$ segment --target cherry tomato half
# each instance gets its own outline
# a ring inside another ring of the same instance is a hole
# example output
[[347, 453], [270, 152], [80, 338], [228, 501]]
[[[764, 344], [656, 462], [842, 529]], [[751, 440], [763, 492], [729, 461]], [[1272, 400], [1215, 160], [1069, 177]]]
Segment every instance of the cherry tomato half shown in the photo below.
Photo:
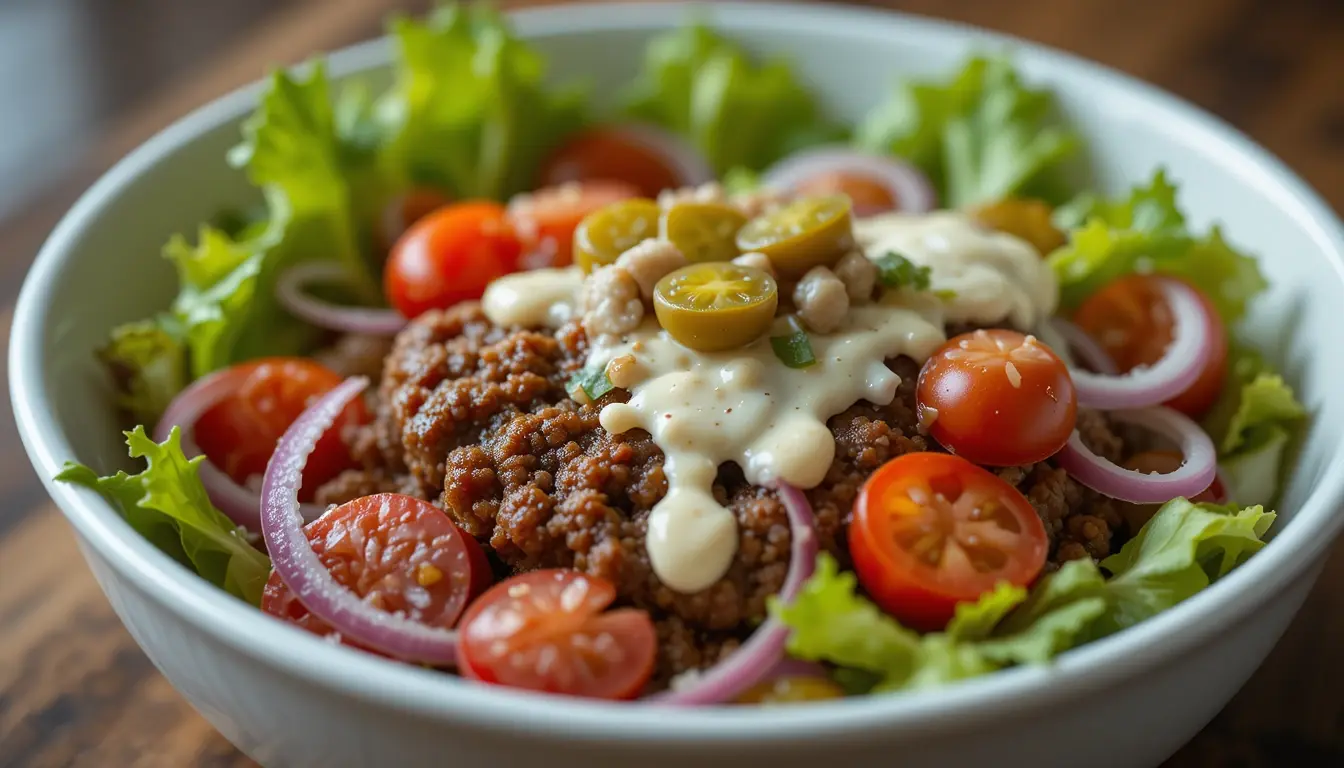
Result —
[[[492, 578], [479, 543], [450, 521], [444, 512], [425, 501], [398, 494], [379, 494], [356, 499], [329, 511], [305, 527], [305, 534], [318, 557], [336, 581], [370, 604], [389, 612], [398, 612], [415, 621], [443, 628], [452, 628], [470, 599], [487, 588]], [[273, 570], [264, 590], [261, 607], [265, 611], [323, 637], [338, 634], [332, 626], [309, 613]], [[358, 643], [343, 638], [345, 644], [369, 650]]]
[[1025, 465], [1045, 459], [1062, 449], [1075, 427], [1077, 396], [1067, 367], [1048, 347], [1018, 332], [999, 329], [981, 329], [952, 338], [923, 365], [917, 384], [917, 409], [922, 423], [929, 424], [929, 432], [944, 448], [977, 464], [997, 466]]
[[[232, 393], [203, 413], [193, 427], [194, 438], [210, 462], [239, 484], [245, 484], [251, 477], [263, 474], [279, 439], [285, 431], [314, 400], [343, 382], [341, 376], [311, 360], [303, 358], [266, 358], [237, 365], [211, 375], [225, 377], [234, 382]], [[300, 499], [309, 501], [318, 487], [355, 464], [342, 437], [344, 428], [369, 422], [370, 416], [362, 400], [357, 399], [349, 404], [336, 424], [318, 442], [305, 467]]]
[[634, 186], [644, 197], [655, 198], [661, 190], [681, 187], [681, 175], [672, 158], [635, 132], [619, 127], [599, 127], [578, 134], [554, 151], [542, 165], [538, 186], [550, 186], [573, 182], [612, 181]]
[[595, 181], [584, 183], [572, 183], [546, 188], [530, 194], [517, 196], [510, 204], [508, 210], [510, 219], [523, 242], [527, 253], [525, 259], [527, 268], [567, 266], [571, 263], [575, 231], [583, 219], [591, 213], [614, 203], [638, 196], [638, 188], [619, 182]]
[[879, 606], [907, 625], [924, 632], [942, 629], [954, 614], [956, 603], [975, 600], [1002, 581], [1027, 587], [1042, 570], [1049, 545], [1043, 523], [1027, 499], [1004, 480], [962, 458], [948, 454], [921, 452], [902, 455], [879, 468], [866, 482], [856, 502], [848, 539], [859, 581]]
[[854, 172], [834, 171], [817, 175], [798, 184], [795, 191], [799, 196], [810, 197], [819, 197], [838, 194], [846, 195], [851, 201], [854, 215], [863, 217], [876, 215], [899, 208], [899, 202], [889, 187], [876, 177]]
[[491, 281], [519, 269], [523, 246], [503, 207], [496, 203], [477, 201], [454, 204], [438, 209], [409, 228], [393, 247], [384, 274], [385, 292], [390, 303], [408, 318], [413, 318], [428, 310], [446, 308], [460, 302], [480, 298]]
[[[1160, 289], [1161, 281], [1178, 279], [1169, 276], [1131, 275], [1109, 283], [1086, 300], [1075, 313], [1074, 322], [1100, 344], [1122, 372], [1154, 363], [1162, 358], [1173, 337], [1174, 319]], [[1201, 306], [1213, 330], [1209, 361], [1189, 389], [1165, 404], [1197, 419], [1208, 411], [1221, 393], [1227, 366], [1227, 336], [1222, 322], [1212, 304], [1204, 294], [1190, 286], [1201, 299]]]
[[526, 573], [499, 583], [475, 601], [464, 616], [459, 631], [461, 669], [465, 676], [485, 682], [551, 693], [617, 700], [634, 698], [652, 674], [657, 646], [655, 629], [647, 613], [633, 608], [603, 612], [616, 596], [615, 587], [607, 581], [570, 570], [553, 569]]

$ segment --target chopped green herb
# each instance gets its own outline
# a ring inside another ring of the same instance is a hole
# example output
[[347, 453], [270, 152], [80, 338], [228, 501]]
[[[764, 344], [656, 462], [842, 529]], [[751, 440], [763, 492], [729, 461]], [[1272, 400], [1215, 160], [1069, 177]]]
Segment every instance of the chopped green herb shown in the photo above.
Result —
[[605, 372], [605, 365], [601, 367], [586, 367], [574, 375], [567, 384], [567, 388], [571, 393], [580, 388], [591, 401], [595, 401], [615, 388]]
[[930, 267], [917, 265], [905, 257], [895, 252], [889, 252], [875, 261], [878, 267], [880, 280], [883, 286], [890, 288], [908, 287], [918, 290], [927, 290], [930, 286]]
[[787, 335], [771, 337], [770, 342], [775, 355], [788, 367], [798, 369], [809, 367], [816, 363], [816, 359], [810, 344], [809, 338], [795, 318], [790, 317], [788, 321], [791, 332]]
[[958, 295], [956, 291], [949, 289], [941, 289], [933, 291], [934, 296], [939, 299], [944, 301], [948, 301], [956, 298]]

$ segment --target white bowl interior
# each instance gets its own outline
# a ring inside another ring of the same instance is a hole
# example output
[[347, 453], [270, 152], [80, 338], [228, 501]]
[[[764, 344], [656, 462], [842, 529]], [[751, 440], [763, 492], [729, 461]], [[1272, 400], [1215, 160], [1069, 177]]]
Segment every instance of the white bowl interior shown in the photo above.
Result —
[[[1291, 546], [1322, 548], [1313, 542], [1335, 532], [1344, 398], [1330, 396], [1344, 377], [1344, 347], [1326, 340], [1344, 300], [1339, 226], [1322, 202], [1274, 160], [1224, 125], [1177, 101], [1098, 67], [1026, 45], [1018, 45], [1015, 58], [1028, 80], [1053, 88], [1087, 145], [1102, 190], [1117, 191], [1147, 179], [1160, 163], [1181, 187], [1181, 201], [1200, 226], [1221, 220], [1231, 241], [1259, 254], [1273, 289], [1256, 307], [1246, 326], [1265, 352], [1285, 370], [1313, 415], [1281, 504], [1278, 531], [1293, 530], [1296, 517], [1311, 514]], [[16, 321], [13, 369], [16, 408], [39, 473], [48, 477], [68, 457], [105, 470], [125, 464], [124, 444], [109, 404], [109, 386], [92, 356], [112, 326], [167, 306], [173, 292], [173, 270], [157, 254], [171, 233], [189, 233], [223, 206], [252, 202], [256, 195], [223, 158], [257, 93], [253, 88], [217, 103], [160, 136], [107, 177], [73, 212], [45, 250], [24, 295]], [[714, 10], [712, 21], [758, 52], [791, 57], [838, 117], [854, 120], [888, 93], [899, 77], [948, 74], [973, 47], [1001, 50], [1005, 39], [944, 25], [861, 11], [729, 4]], [[583, 29], [566, 23], [561, 12], [525, 14], [518, 27], [548, 54], [556, 77], [583, 76], [602, 94], [622, 86], [639, 63], [651, 30], [683, 20], [685, 9], [613, 5], [584, 15]], [[343, 75], [376, 70], [385, 62], [386, 46], [378, 42], [336, 56], [332, 70]], [[110, 520], [114, 514], [88, 494], [55, 488], [64, 508]], [[1288, 555], [1271, 546], [1244, 569], [1262, 576]], [[1214, 589], [1229, 600], [1256, 577], [1240, 573]], [[1124, 641], [1137, 648], [1155, 637], [1141, 627]], [[135, 535], [118, 520], [109, 521], [120, 537]], [[163, 558], [155, 568], [176, 567]]]

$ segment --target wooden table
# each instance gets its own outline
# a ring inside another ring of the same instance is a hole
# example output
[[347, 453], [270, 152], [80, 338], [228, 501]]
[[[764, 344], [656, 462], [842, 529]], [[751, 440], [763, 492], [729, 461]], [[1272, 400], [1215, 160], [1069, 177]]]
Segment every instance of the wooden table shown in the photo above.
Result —
[[[24, 456], [7, 409], [0, 426], [0, 677], [0, 766], [251, 766], [171, 689], [121, 627], [79, 557], [69, 530], [46, 497]], [[990, 27], [1075, 52], [1147, 79], [1218, 113], [1277, 153], [1339, 208], [1344, 208], [1344, 2], [1329, 0], [896, 0], [879, 4]], [[400, 0], [232, 0], [226, 3], [177, 4], [174, 0], [42, 0], [95, 30], [82, 77], [96, 108], [82, 126], [95, 140], [74, 147], [48, 146], [51, 157], [77, 158], [53, 179], [16, 179], [27, 202], [0, 223], [0, 319], [6, 334], [18, 285], [41, 241], [76, 196], [105, 168], [154, 131], [221, 93], [261, 75], [266, 68], [372, 36], [391, 9], [420, 10], [429, 3]], [[1316, 590], [1268, 662], [1220, 716], [1170, 762], [1171, 766], [1222, 765], [1344, 764], [1344, 579], [1344, 547], [1338, 547]], [[0, 72], [9, 64], [0, 49]]]

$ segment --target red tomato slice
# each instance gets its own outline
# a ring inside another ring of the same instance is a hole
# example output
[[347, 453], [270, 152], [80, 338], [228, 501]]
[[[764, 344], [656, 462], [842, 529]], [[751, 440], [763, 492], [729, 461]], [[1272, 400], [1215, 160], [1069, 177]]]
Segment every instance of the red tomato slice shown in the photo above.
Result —
[[568, 266], [572, 261], [574, 231], [587, 215], [612, 203], [639, 196], [639, 189], [623, 182], [594, 181], [585, 183], [572, 183], [543, 189], [514, 199], [508, 209], [510, 219], [523, 241], [528, 254], [525, 258], [527, 268]]
[[555, 569], [526, 573], [497, 584], [473, 603], [463, 618], [459, 632], [461, 668], [465, 676], [485, 682], [551, 693], [615, 700], [629, 699], [638, 695], [652, 673], [658, 642], [651, 619], [645, 611], [625, 609], [603, 612], [616, 596], [615, 587], [608, 582], [576, 571]]
[[[1162, 358], [1173, 337], [1174, 320], [1160, 289], [1160, 281], [1177, 279], [1168, 276], [1132, 275], [1111, 282], [1090, 297], [1075, 311], [1074, 322], [1100, 344], [1122, 372], [1154, 363]], [[1192, 386], [1165, 404], [1194, 418], [1199, 418], [1211, 408], [1221, 392], [1227, 369], [1227, 333], [1213, 305], [1203, 293], [1190, 286], [1201, 299], [1202, 308], [1213, 331], [1210, 359]]]
[[878, 605], [908, 626], [924, 632], [942, 629], [953, 615], [957, 602], [974, 601], [1003, 580], [1022, 587], [1030, 584], [1043, 569], [1049, 543], [1042, 521], [1026, 498], [1004, 480], [962, 458], [948, 454], [923, 452], [902, 455], [880, 467], [866, 482], [856, 502], [849, 532], [849, 545], [860, 582]]
[[1013, 330], [976, 330], [949, 340], [924, 364], [917, 383], [917, 408], [922, 423], [928, 424], [929, 433], [946, 449], [979, 465], [1014, 466], [1042, 461], [1060, 450], [1073, 432], [1078, 398], [1066, 366], [1048, 347]]
[[797, 185], [796, 192], [801, 196], [823, 196], [835, 194], [843, 194], [850, 198], [856, 216], [870, 216], [897, 209], [899, 202], [886, 184], [882, 183], [879, 179], [858, 173], [837, 171], [820, 174]]
[[389, 302], [408, 318], [413, 318], [431, 309], [443, 309], [464, 301], [479, 299], [490, 282], [519, 269], [522, 245], [502, 206], [496, 203], [475, 201], [453, 204], [439, 209], [411, 226], [393, 247], [384, 274], [385, 289]]
[[[315, 400], [344, 381], [339, 375], [311, 360], [303, 358], [266, 358], [234, 366], [213, 375], [226, 377], [236, 382], [233, 393], [203, 413], [194, 425], [193, 432], [197, 444], [212, 463], [236, 482], [243, 484], [254, 476], [263, 474], [279, 439], [290, 425]], [[345, 410], [335, 426], [321, 438], [306, 465], [300, 499], [309, 501], [318, 487], [343, 471], [356, 466], [340, 433], [348, 427], [369, 422], [370, 416], [362, 400], [354, 400]]]
[[572, 182], [589, 182], [598, 181], [617, 182], [635, 187], [639, 196], [655, 198], [661, 190], [681, 187], [681, 175], [674, 160], [651, 143], [626, 130], [616, 127], [599, 127], [578, 134], [554, 151], [542, 165], [538, 187], [554, 186]]
[[[329, 511], [305, 527], [305, 533], [317, 556], [336, 581], [369, 603], [388, 612], [400, 612], [412, 620], [444, 628], [452, 628], [471, 597], [490, 583], [490, 573], [471, 551], [481, 549], [471, 537], [459, 529], [443, 511], [422, 500], [398, 494], [379, 494], [354, 500]], [[333, 627], [309, 612], [273, 571], [265, 587], [261, 609], [323, 637], [339, 634]], [[343, 639], [344, 644], [370, 650], [357, 643]]]

